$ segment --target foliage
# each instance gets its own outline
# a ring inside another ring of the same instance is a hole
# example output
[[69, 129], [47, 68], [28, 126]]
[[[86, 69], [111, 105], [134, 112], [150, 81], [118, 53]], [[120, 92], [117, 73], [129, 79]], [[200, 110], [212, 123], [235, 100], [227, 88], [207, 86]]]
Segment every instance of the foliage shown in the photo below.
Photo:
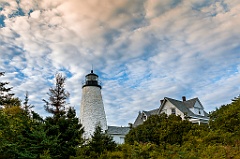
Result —
[[126, 144], [120, 145], [116, 151], [112, 151], [112, 152], [109, 151], [104, 154], [101, 155], [97, 158], [102, 159], [143, 159], [147, 158], [158, 159], [181, 159], [185, 158], [194, 159], [200, 159], [205, 158], [203, 159], [222, 158], [234, 158], [238, 159], [240, 156], [240, 150], [233, 146], [211, 145], [200, 144], [196, 146], [193, 145], [189, 143], [185, 143], [181, 146], [177, 145], [173, 145], [167, 144], [165, 150], [160, 144], [160, 146], [150, 143], [136, 143], [136, 142], [132, 145]]
[[74, 108], [70, 107], [67, 111], [66, 107], [67, 103], [66, 101], [69, 96], [69, 93], [65, 91], [64, 85], [65, 87], [65, 79], [67, 79], [60, 74], [56, 74], [56, 80], [55, 87], [49, 89], [49, 94], [48, 92], [49, 98], [47, 102], [47, 100], [43, 100], [45, 103], [45, 110], [50, 113], [53, 114], [53, 117], [47, 117], [45, 120], [45, 131], [47, 131], [47, 135], [52, 137], [56, 137], [58, 139], [57, 141], [57, 145], [54, 147], [50, 148], [50, 150], [49, 154], [50, 154], [52, 158], [69, 158], [69, 156], [74, 156], [76, 147], [82, 142], [81, 137], [83, 133], [83, 129], [81, 124], [80, 124], [75, 112]]
[[2, 109], [0, 112], [1, 123], [0, 124], [1, 129], [0, 132], [1, 136], [0, 137], [1, 142], [0, 143], [0, 158], [36, 158], [45, 151], [49, 148], [56, 145], [56, 137], [55, 139], [46, 135], [46, 133], [43, 128], [43, 123], [39, 122], [35, 122], [39, 120], [36, 120], [27, 115], [22, 108], [18, 106], [13, 106]]
[[[11, 93], [10, 92], [12, 88], [13, 87], [8, 87], [8, 88], [5, 86], [9, 84], [9, 82], [1, 82], [0, 80], [0, 106], [19, 106], [20, 104], [20, 100], [18, 98], [14, 98], [13, 95], [15, 94]], [[3, 77], [5, 73], [4, 72], [0, 72], [0, 78], [2, 75]]]
[[45, 130], [47, 131], [47, 135], [50, 136], [57, 137], [57, 144], [56, 146], [51, 148], [49, 153], [50, 153], [53, 158], [69, 158], [69, 156], [75, 156], [75, 150], [79, 144], [80, 145], [82, 141], [81, 137], [83, 133], [82, 125], [78, 123], [78, 117], [77, 119], [75, 111], [73, 108], [69, 108], [67, 112], [67, 115], [65, 116], [60, 117], [56, 122], [53, 117], [47, 117], [45, 120]]
[[181, 145], [184, 139], [184, 135], [188, 133], [191, 129], [192, 128], [192, 124], [188, 121], [186, 120], [182, 120], [180, 116], [177, 116], [173, 115], [167, 116], [166, 114], [162, 114], [160, 115], [153, 115], [149, 117], [149, 119], [139, 126], [130, 130], [129, 134], [127, 135], [125, 139], [126, 143], [132, 144], [136, 141], [140, 143], [147, 143], [149, 142], [158, 145], [163, 144], [161, 145], [172, 144], [179, 144]]
[[[8, 98], [12, 97], [13, 95], [14, 94], [9, 94], [9, 92], [10, 92], [12, 88], [6, 88], [6, 85], [10, 83], [8, 82], [1, 82], [0, 80], [0, 105], [5, 105], [7, 102]], [[4, 72], [0, 72], [0, 78], [2, 75], [3, 77], [5, 73]]]
[[211, 119], [210, 122], [211, 129], [215, 130], [220, 129], [225, 132], [235, 132], [240, 130], [240, 96], [234, 99], [233, 100], [231, 104], [224, 105], [222, 106], [218, 109], [218, 108], [210, 114]]
[[29, 105], [29, 101], [28, 92], [26, 92], [25, 97], [23, 104], [23, 109], [27, 115], [30, 115], [31, 111], [31, 108], [35, 107], [34, 106], [30, 104]]
[[[75, 148], [82, 143], [81, 136], [83, 132], [82, 126], [78, 121], [75, 110], [70, 106], [69, 109], [65, 109], [66, 99], [68, 93], [65, 93], [64, 87], [64, 79], [61, 75], [57, 76], [57, 81], [60, 84], [56, 84], [57, 89], [50, 89], [50, 100], [48, 103], [50, 104], [47, 110], [53, 110], [53, 117], [47, 117], [46, 119], [42, 119], [39, 114], [30, 109], [34, 106], [28, 103], [28, 93], [26, 93], [25, 99], [22, 107], [19, 99], [18, 104], [10, 102], [4, 102], [7, 100], [3, 100], [4, 107], [0, 111], [0, 158], [24, 158], [28, 159], [35, 158], [69, 158], [70, 155], [75, 155]], [[13, 94], [10, 99], [17, 99], [19, 98], [13, 98]], [[56, 95], [54, 98], [54, 93]], [[5, 89], [1, 89], [5, 91]], [[6, 90], [8, 91], [11, 89]]]
[[233, 99], [231, 104], [224, 105], [212, 112], [211, 112], [210, 116], [211, 118], [209, 124], [212, 131], [212, 138], [215, 134], [215, 136], [214, 140], [216, 140], [215, 142], [219, 143], [230, 144], [234, 144], [239, 143], [240, 139], [239, 140], [240, 132], [240, 96], [237, 97]]
[[113, 138], [107, 134], [103, 132], [100, 126], [96, 126], [94, 133], [91, 137], [91, 140], [89, 144], [90, 150], [96, 152], [94, 153], [100, 154], [105, 151], [111, 151], [115, 149], [117, 145], [116, 144], [113, 140]]
[[90, 158], [88, 159], [95, 158], [96, 158], [108, 152], [111, 152], [115, 150], [117, 146], [117, 145], [113, 140], [113, 138], [104, 132], [102, 130], [100, 126], [96, 126], [94, 133], [91, 137], [91, 139], [86, 143], [79, 148], [78, 149], [77, 153], [77, 157], [73, 159]]
[[[22, 106], [19, 99], [10, 93], [12, 88], [7, 86], [10, 82], [0, 82], [0, 158], [24, 158], [28, 159], [39, 158], [45, 159], [58, 158], [85, 159], [89, 158], [110, 159], [138, 159], [153, 158], [159, 159], [172, 158], [176, 159], [187, 158], [196, 159], [207, 158], [240, 158], [240, 96], [234, 98], [230, 104], [224, 105], [210, 113], [210, 120], [209, 125], [198, 125], [190, 123], [187, 119], [183, 120], [178, 116], [162, 114], [158, 116], [152, 116], [140, 126], [131, 129], [125, 139], [126, 143], [121, 145], [116, 145], [111, 137], [102, 131], [101, 127], [96, 127], [95, 132], [92, 136], [92, 139], [85, 143], [81, 137], [83, 133], [83, 129], [76, 116], [75, 108], [67, 107], [66, 101], [69, 96], [64, 87], [65, 79], [61, 74], [57, 74], [55, 87], [49, 89], [49, 96], [48, 100], [44, 100], [46, 111], [50, 112], [53, 116], [44, 119], [38, 114], [32, 110], [33, 106], [29, 103], [28, 94], [27, 92]], [[5, 74], [0, 71], [0, 77]]]

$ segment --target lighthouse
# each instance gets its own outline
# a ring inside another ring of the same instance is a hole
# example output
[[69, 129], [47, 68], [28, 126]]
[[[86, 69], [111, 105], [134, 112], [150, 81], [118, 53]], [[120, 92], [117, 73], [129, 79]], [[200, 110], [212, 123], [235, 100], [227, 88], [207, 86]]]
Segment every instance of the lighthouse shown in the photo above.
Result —
[[101, 92], [101, 85], [98, 79], [98, 75], [96, 75], [91, 69], [91, 73], [90, 73], [85, 76], [85, 80], [83, 85], [82, 88], [82, 95], [80, 113], [80, 121], [84, 128], [85, 132], [83, 138], [87, 139], [91, 138], [95, 130], [96, 126], [101, 126], [101, 127], [103, 131], [107, 130], [107, 124], [102, 97]]

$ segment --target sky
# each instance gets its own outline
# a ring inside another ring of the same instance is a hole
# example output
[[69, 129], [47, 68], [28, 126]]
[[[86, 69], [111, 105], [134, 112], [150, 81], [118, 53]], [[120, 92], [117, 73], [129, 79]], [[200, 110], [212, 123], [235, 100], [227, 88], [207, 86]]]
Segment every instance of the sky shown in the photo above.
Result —
[[167, 97], [179, 100], [184, 96], [188, 99], [198, 97], [207, 112], [212, 111], [224, 104], [231, 103], [231, 99], [240, 95], [240, 0], [114, 0], [0, 0], [0, 71], [5, 73], [5, 77], [0, 77], [2, 81], [10, 82], [9, 86], [13, 87], [12, 92], [23, 101], [26, 90], [29, 94], [29, 103], [35, 106], [34, 110], [44, 117], [51, 115], [46, 113], [42, 99], [48, 99], [49, 88], [54, 87], [54, 80], [56, 73], [62, 73], [66, 78], [65, 88], [71, 94], [67, 106], [74, 106], [79, 116], [83, 82], [86, 74], [90, 73], [93, 65], [94, 71], [100, 78], [102, 85], [102, 94], [108, 125], [126, 126], [135, 120], [139, 111], [156, 109], [160, 106], [160, 100]]

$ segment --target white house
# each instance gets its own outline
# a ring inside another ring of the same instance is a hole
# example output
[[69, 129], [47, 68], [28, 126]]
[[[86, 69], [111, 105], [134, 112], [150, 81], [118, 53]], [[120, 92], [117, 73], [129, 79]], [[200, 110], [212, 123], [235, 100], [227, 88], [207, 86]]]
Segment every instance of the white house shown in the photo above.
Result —
[[135, 127], [143, 123], [149, 116], [158, 114], [165, 113], [168, 115], [175, 114], [175, 115], [179, 115], [184, 119], [187, 117], [190, 122], [195, 123], [201, 124], [202, 123], [208, 123], [209, 120], [208, 113], [205, 112], [203, 107], [199, 99], [197, 98], [195, 98], [188, 100], [187, 101], [185, 96], [183, 96], [181, 101], [174, 99], [166, 97], [162, 100], [161, 101], [160, 107], [157, 109], [146, 111], [139, 112], [139, 114], [133, 125], [133, 127]]
[[123, 144], [125, 140], [124, 140], [126, 135], [127, 135], [130, 130], [130, 127], [124, 127], [112, 126], [108, 126], [107, 133], [108, 134], [113, 137], [113, 140], [118, 144]]

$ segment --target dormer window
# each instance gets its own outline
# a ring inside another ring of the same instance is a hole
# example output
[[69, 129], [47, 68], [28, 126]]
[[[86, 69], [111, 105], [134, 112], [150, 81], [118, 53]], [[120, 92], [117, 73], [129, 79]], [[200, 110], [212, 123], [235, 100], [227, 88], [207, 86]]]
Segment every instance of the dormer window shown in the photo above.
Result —
[[145, 121], [147, 120], [147, 116], [144, 114], [143, 113], [142, 120]]

